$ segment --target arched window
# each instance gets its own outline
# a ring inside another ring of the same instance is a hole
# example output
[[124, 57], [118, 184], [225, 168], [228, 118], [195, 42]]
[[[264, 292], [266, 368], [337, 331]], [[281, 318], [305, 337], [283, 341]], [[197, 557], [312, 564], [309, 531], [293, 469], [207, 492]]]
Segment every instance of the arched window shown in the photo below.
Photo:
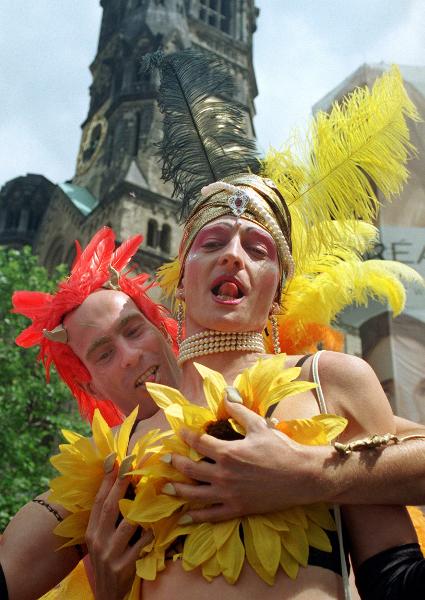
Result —
[[90, 133], [90, 137], [88, 147], [84, 151], [83, 156], [83, 160], [86, 161], [90, 159], [93, 155], [96, 150], [102, 135], [102, 128], [100, 124], [101, 123], [97, 123]]
[[211, 26], [216, 28], [227, 34], [231, 34], [231, 21], [233, 10], [233, 4], [232, 0], [200, 0], [199, 16], [200, 20]]
[[164, 253], [169, 254], [171, 250], [171, 228], [168, 224], [164, 224], [161, 231], [160, 240], [160, 245], [161, 249]]
[[115, 134], [115, 130], [112, 128], [110, 128], [107, 135], [108, 135], [107, 140], [107, 149], [105, 155], [105, 161], [107, 166], [110, 167], [113, 159], [114, 151]]
[[123, 75], [124, 71], [123, 66], [124, 65], [118, 64], [116, 70], [114, 81], [114, 96], [116, 96], [120, 94], [122, 88], [123, 80]]
[[36, 212], [35, 210], [31, 210], [30, 214], [29, 215], [28, 226], [28, 230], [31, 231], [36, 231], [38, 227], [40, 222], [41, 216], [40, 212]]
[[18, 228], [20, 219], [20, 210], [18, 209], [12, 209], [7, 211], [6, 220], [6, 230], [15, 230]]
[[148, 222], [147, 239], [147, 245], [152, 248], [156, 247], [158, 243], [158, 224], [156, 220], [152, 219], [151, 218]]
[[133, 131], [134, 138], [133, 139], [133, 148], [132, 155], [136, 157], [137, 157], [139, 149], [140, 130], [140, 126], [141, 122], [140, 112], [136, 112], [135, 117]]

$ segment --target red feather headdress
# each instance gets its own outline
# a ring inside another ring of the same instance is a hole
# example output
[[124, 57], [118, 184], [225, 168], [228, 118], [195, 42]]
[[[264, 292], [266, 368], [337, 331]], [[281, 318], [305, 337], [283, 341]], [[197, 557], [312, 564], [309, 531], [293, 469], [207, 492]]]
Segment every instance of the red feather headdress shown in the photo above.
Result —
[[50, 367], [52, 363], [77, 400], [81, 414], [91, 422], [95, 408], [99, 409], [109, 425], [116, 425], [122, 421], [122, 415], [111, 401], [103, 400], [99, 401], [84, 390], [81, 384], [89, 382], [91, 378], [88, 370], [68, 345], [48, 339], [42, 334], [44, 330], [51, 331], [62, 323], [64, 316], [79, 306], [90, 294], [108, 284], [111, 278], [111, 273], [116, 273], [119, 289], [130, 297], [149, 321], [155, 326], [166, 333], [173, 341], [174, 350], [176, 350], [176, 324], [165, 307], [156, 304], [146, 293], [154, 284], [148, 282], [150, 276], [145, 273], [129, 277], [129, 272], [123, 273], [123, 269], [128, 265], [142, 241], [142, 236], [136, 235], [124, 242], [115, 250], [115, 233], [108, 227], [103, 227], [93, 237], [83, 252], [76, 241], [77, 254], [69, 277], [60, 283], [56, 294], [31, 291], [16, 291], [12, 296], [13, 312], [22, 314], [32, 320], [32, 324], [23, 331], [16, 339], [17, 344], [23, 347], [41, 346], [38, 358], [45, 366], [47, 380], [49, 379]]

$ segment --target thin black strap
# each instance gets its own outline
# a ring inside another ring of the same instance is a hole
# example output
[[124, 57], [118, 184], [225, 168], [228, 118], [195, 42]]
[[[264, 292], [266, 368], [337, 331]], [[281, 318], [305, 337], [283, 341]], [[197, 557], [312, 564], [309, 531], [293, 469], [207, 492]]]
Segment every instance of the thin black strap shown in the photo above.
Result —
[[141, 421], [141, 419], [136, 419], [132, 427], [130, 432], [129, 439], [130, 440], [136, 429], [138, 425]]
[[6, 580], [5, 577], [2, 567], [0, 563], [0, 598], [3, 600], [8, 600], [9, 598]]
[[[296, 364], [295, 367], [301, 367], [304, 362], [312, 355], [310, 354], [306, 354], [299, 359]], [[274, 410], [279, 402], [276, 402], [276, 403], [270, 406], [267, 411], [265, 416], [268, 418], [271, 416]]]
[[312, 354], [307, 354], [303, 356], [297, 361], [295, 367], [301, 367], [304, 363]]

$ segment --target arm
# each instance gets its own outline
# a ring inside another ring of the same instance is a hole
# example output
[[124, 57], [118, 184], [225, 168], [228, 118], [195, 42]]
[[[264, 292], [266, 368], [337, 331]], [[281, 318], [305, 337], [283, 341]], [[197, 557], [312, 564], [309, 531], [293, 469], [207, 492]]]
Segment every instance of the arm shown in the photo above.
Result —
[[199, 436], [189, 431], [182, 434], [187, 443], [202, 454], [214, 460], [216, 464], [197, 463], [178, 455], [173, 456], [173, 465], [188, 477], [210, 484], [206, 486], [175, 484], [177, 494], [191, 499], [214, 504], [211, 508], [190, 512], [195, 522], [224, 520], [247, 514], [256, 514], [279, 510], [295, 504], [307, 504], [319, 501], [344, 504], [367, 504], [373, 494], [374, 501], [383, 504], [423, 504], [425, 500], [425, 440], [411, 440], [398, 445], [385, 446], [372, 451], [356, 452], [346, 456], [340, 454], [331, 446], [310, 447], [297, 444], [285, 436], [269, 429], [262, 418], [240, 405], [229, 405], [228, 412], [248, 430], [245, 440], [232, 442], [218, 440], [206, 434]]
[[[0, 563], [4, 572], [10, 600], [35, 600], [51, 589], [68, 575], [77, 564], [81, 557], [74, 546], [58, 550], [65, 540], [52, 532], [59, 520], [46, 507], [32, 501], [21, 509], [11, 521], [0, 540]], [[141, 548], [152, 540], [151, 532], [144, 533], [134, 545], [129, 545], [129, 541], [137, 528], [124, 520], [115, 528], [119, 512], [118, 502], [125, 494], [128, 484], [128, 478], [118, 479], [116, 466], [112, 472], [106, 475], [96, 497], [87, 529], [87, 545], [89, 549], [91, 562], [85, 563], [90, 582], [95, 589], [95, 600], [121, 600], [130, 589], [135, 573], [135, 563]], [[61, 506], [50, 505], [63, 519], [67, 514]], [[38, 498], [47, 501], [47, 493]]]
[[[190, 478], [210, 484], [206, 486], [175, 485], [177, 494], [191, 499], [213, 504], [211, 508], [190, 512], [195, 522], [222, 520], [239, 516], [279, 510], [294, 504], [306, 504], [318, 501], [352, 504], [368, 504], [372, 493], [376, 502], [383, 504], [423, 504], [425, 500], [425, 440], [410, 440], [397, 445], [384, 446], [373, 451], [355, 452], [346, 456], [339, 454], [332, 446], [311, 447], [299, 445], [283, 435], [268, 428], [263, 419], [242, 405], [227, 403], [227, 408], [232, 417], [241, 423], [248, 433], [244, 441], [228, 442], [218, 440], [208, 435], [199, 436], [189, 431], [183, 433], [184, 440], [199, 452], [215, 461], [215, 465], [202, 462], [197, 463], [176, 454], [173, 458], [173, 465]], [[403, 435], [410, 433], [425, 433], [425, 428], [409, 421], [396, 418], [397, 433]], [[379, 385], [377, 394], [383, 394]]]
[[[348, 534], [352, 561], [362, 599], [367, 600], [394, 600], [398, 598], [408, 598], [414, 600], [422, 599], [425, 588], [425, 579], [424, 560], [418, 550], [416, 535], [405, 508], [396, 506], [361, 506], [348, 505], [343, 507], [343, 515]], [[326, 385], [321, 386], [332, 400], [331, 409], [349, 418], [348, 431], [341, 436], [362, 435], [373, 432], [379, 434], [391, 432], [394, 425], [394, 419], [387, 400], [375, 375], [368, 365], [356, 359], [343, 357], [335, 359], [331, 356], [323, 360]], [[375, 497], [371, 494], [369, 499], [375, 502]]]
[[[6, 529], [0, 541], [0, 562], [2, 566], [7, 584], [10, 600], [30, 600], [38, 598], [53, 587], [67, 575], [81, 559], [75, 547], [56, 550], [63, 544], [63, 540], [54, 534], [53, 530], [59, 521], [46, 507], [34, 502], [30, 502], [17, 513]], [[66, 513], [61, 507], [54, 505], [53, 507], [62, 518]], [[47, 502], [47, 494], [43, 494], [40, 498]]]

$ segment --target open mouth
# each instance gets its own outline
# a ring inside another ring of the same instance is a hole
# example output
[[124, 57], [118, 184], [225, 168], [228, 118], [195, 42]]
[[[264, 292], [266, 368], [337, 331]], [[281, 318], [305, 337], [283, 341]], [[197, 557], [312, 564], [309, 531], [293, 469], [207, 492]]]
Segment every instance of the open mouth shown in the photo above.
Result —
[[214, 282], [213, 286], [211, 290], [216, 299], [222, 302], [233, 302], [240, 301], [245, 295], [241, 285], [236, 279], [226, 279], [222, 278], [218, 281]]
[[143, 385], [147, 382], [155, 382], [159, 366], [155, 365], [146, 370], [142, 375], [138, 377], [135, 383], [135, 388], [137, 388]]

